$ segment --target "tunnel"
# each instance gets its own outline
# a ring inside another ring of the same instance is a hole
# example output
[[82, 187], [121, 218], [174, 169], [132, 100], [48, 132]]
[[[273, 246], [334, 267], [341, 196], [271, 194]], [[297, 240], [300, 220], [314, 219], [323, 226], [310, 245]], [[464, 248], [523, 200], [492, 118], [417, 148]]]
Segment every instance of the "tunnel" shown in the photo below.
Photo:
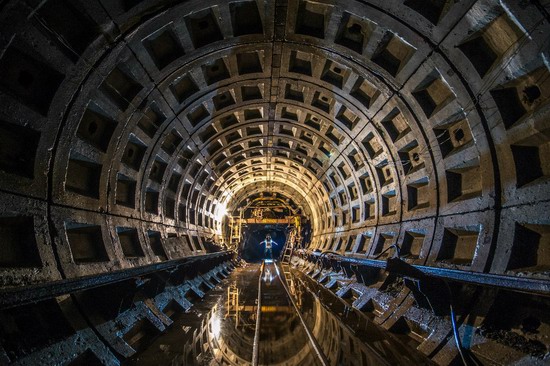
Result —
[[[543, 0], [0, 0], [0, 365], [18, 365], [538, 365], [550, 364], [550, 2]], [[274, 261], [268, 261], [261, 243], [269, 233], [276, 243]]]

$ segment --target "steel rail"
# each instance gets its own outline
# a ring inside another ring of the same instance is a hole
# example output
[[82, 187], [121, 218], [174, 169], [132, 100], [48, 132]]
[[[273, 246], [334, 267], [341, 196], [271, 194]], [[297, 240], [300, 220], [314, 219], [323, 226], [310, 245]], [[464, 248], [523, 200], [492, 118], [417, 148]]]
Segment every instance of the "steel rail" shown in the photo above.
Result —
[[398, 258], [392, 258], [387, 260], [380, 260], [363, 258], [351, 257], [333, 253], [310, 252], [306, 253], [314, 258], [321, 259], [325, 258], [330, 261], [339, 264], [344, 264], [361, 267], [362, 266], [382, 269], [386, 271], [407, 277], [418, 279], [435, 278], [442, 280], [458, 282], [524, 293], [550, 297], [550, 280], [526, 277], [487, 273], [445, 268], [420, 265], [415, 265], [407, 263]]
[[222, 251], [224, 252], [209, 253], [191, 256], [179, 259], [171, 260], [139, 267], [119, 270], [90, 276], [60, 280], [42, 284], [38, 284], [21, 287], [8, 288], [0, 290], [0, 309], [10, 308], [31, 303], [34, 303], [64, 295], [99, 287], [162, 271], [171, 270], [181, 266], [186, 266], [213, 259], [229, 260], [232, 255], [231, 251]]
[[[385, 356], [381, 354], [380, 350], [372, 346], [372, 344], [368, 342], [362, 342], [372, 353], [377, 359], [376, 361], [376, 365], [391, 365], [388, 360], [383, 357]], [[300, 278], [300, 275], [303, 276], [310, 281], [314, 281], [312, 279], [307, 277], [304, 273], [298, 272], [298, 275], [295, 277], [303, 286], [310, 294], [313, 298], [319, 298], [318, 294], [313, 291], [309, 284], [304, 281], [304, 278]], [[335, 299], [342, 301], [342, 299], [338, 297], [332, 292], [328, 291], [330, 295], [335, 297]], [[332, 312], [326, 305], [322, 303], [322, 306], [327, 310], [325, 311]]]
[[291, 303], [294, 308], [299, 319], [306, 333], [313, 348], [314, 352], [320, 361], [323, 366], [329, 366], [330, 362], [325, 355], [315, 337], [307, 325], [296, 303], [287, 286], [286, 282], [286, 278], [283, 278], [279, 270], [279, 266], [278, 262], [274, 262], [275, 268], [279, 277], [280, 281], [284, 288]]
[[265, 265], [265, 261], [262, 261], [261, 268], [260, 266], [260, 271], [258, 283], [258, 296], [257, 303], [256, 320], [253, 347], [252, 362], [252, 366], [258, 366], [259, 360], [259, 352], [260, 332], [260, 328], [261, 324], [260, 320], [261, 316], [261, 301], [262, 295], [261, 291], [262, 283], [262, 277], [264, 270]]

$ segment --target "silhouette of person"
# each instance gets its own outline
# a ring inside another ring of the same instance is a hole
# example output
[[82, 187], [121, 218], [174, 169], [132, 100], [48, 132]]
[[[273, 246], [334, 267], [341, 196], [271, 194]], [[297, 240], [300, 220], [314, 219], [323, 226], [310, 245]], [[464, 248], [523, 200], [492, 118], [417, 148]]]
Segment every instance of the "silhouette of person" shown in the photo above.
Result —
[[270, 235], [268, 234], [265, 239], [264, 241], [260, 242], [260, 245], [265, 245], [264, 255], [267, 259], [268, 252], [269, 254], [269, 258], [273, 260], [273, 256], [272, 249], [273, 245], [278, 245], [277, 243], [273, 241]]

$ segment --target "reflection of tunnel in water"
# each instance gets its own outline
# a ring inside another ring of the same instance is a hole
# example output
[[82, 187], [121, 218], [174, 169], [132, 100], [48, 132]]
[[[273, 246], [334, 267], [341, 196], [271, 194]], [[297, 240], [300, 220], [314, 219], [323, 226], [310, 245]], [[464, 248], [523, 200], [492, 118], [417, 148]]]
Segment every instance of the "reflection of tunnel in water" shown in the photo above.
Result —
[[[266, 258], [265, 249], [265, 244], [262, 244], [268, 234], [272, 239], [277, 245], [272, 245], [272, 253], [274, 259], [278, 258], [285, 245], [287, 225], [278, 225], [248, 224], [247, 228], [243, 228], [243, 237], [242, 258], [249, 262], [255, 262], [264, 258]], [[268, 253], [266, 257], [270, 257]]]
[[[367, 317], [343, 302], [334, 300], [327, 290], [295, 271], [285, 273], [284, 278], [277, 269], [275, 263], [267, 264], [262, 276], [261, 329], [259, 339], [259, 365], [298, 365], [303, 366], [324, 364], [317, 357], [298, 317], [281, 282], [286, 281], [291, 295], [304, 318], [306, 326], [310, 329], [317, 343], [331, 365], [347, 366], [366, 365], [429, 365], [433, 364], [413, 348], [393, 335], [385, 333]], [[237, 269], [229, 279], [229, 290], [202, 322], [201, 326], [183, 348], [186, 365], [208, 365], [215, 359], [218, 365], [231, 360], [230, 364], [250, 364], [256, 319], [257, 289], [261, 264], [252, 264], [244, 268]], [[238, 292], [239, 297], [232, 296]]]

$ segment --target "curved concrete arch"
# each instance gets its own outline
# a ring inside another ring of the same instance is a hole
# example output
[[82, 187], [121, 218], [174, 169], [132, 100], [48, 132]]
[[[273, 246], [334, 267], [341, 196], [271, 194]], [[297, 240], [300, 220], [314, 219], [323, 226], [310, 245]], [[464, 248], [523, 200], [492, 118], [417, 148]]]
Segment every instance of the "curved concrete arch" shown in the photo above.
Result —
[[[133, 270], [206, 253], [206, 237], [223, 241], [221, 206], [233, 211], [250, 195], [275, 192], [294, 201], [311, 220], [312, 234], [308, 251], [335, 251], [346, 257], [386, 259], [392, 244], [401, 246], [406, 263], [448, 270], [547, 280], [548, 270], [550, 144], [548, 115], [550, 94], [548, 7], [541, 1], [476, 0], [458, 1], [381, 0], [189, 1], [181, 3], [161, 0], [125, 1], [7, 0], [0, 3], [0, 231], [6, 238], [5, 251], [0, 253], [0, 288], [13, 289]], [[540, 333], [548, 334], [548, 319], [533, 304], [549, 307], [545, 298], [532, 295], [512, 310], [519, 320], [503, 325], [493, 320], [504, 295], [459, 285], [461, 316], [473, 330], [486, 322], [499, 329], [520, 329], [529, 312], [544, 325]], [[381, 305], [372, 305], [372, 319], [387, 329], [406, 321], [414, 338], [413, 323], [427, 326], [413, 314], [420, 306], [417, 291], [381, 276], [372, 286]], [[419, 349], [438, 363], [451, 363], [450, 323], [440, 314], [429, 317], [439, 324], [436, 332], [421, 335]], [[522, 339], [535, 340], [536, 336], [522, 334]], [[386, 297], [384, 288], [397, 289]]]

